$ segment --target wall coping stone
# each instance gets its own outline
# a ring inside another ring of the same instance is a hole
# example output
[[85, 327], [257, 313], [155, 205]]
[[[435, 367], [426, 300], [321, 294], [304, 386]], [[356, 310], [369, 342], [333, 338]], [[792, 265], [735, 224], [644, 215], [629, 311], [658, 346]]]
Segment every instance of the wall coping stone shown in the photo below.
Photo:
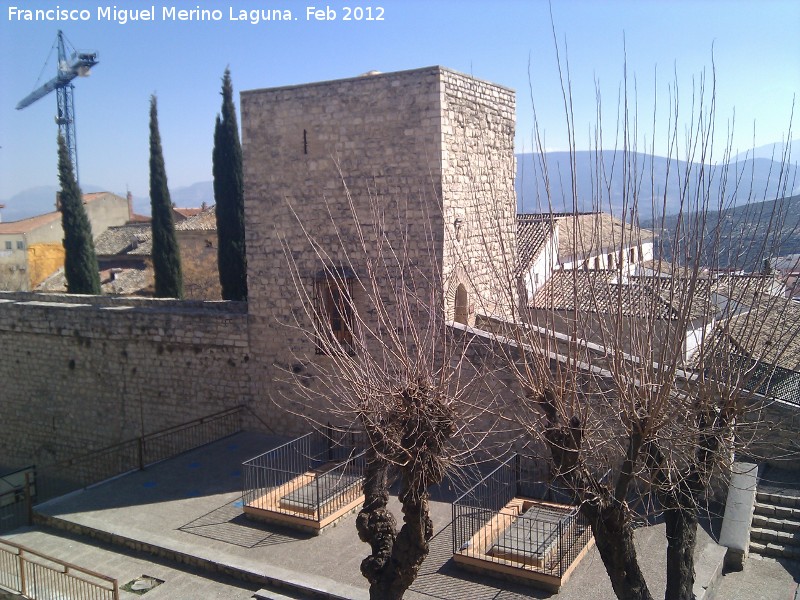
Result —
[[433, 66], [406, 70], [381, 73], [367, 74], [346, 78], [313, 82], [266, 88], [257, 88], [240, 92], [240, 97], [248, 96], [266, 92], [275, 92], [306, 88], [321, 87], [361, 81], [367, 82], [377, 78], [388, 78], [428, 72], [432, 74], [447, 73], [468, 79], [512, 93], [516, 93], [514, 89], [442, 66], [435, 65]]

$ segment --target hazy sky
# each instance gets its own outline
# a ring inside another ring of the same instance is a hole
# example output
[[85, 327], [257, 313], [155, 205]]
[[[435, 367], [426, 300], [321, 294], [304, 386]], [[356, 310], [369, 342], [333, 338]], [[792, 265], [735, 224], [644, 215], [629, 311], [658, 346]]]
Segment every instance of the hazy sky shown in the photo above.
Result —
[[[56, 74], [55, 55], [44, 65], [60, 28], [78, 50], [98, 50], [100, 61], [89, 78], [75, 80], [76, 123], [81, 181], [123, 194], [129, 188], [139, 199], [148, 195], [148, 106], [150, 94], [158, 94], [160, 124], [170, 188], [211, 179], [211, 155], [214, 120], [220, 106], [220, 78], [229, 64], [236, 93], [245, 90], [356, 76], [370, 70], [393, 71], [440, 64], [517, 90], [517, 151], [531, 150], [532, 94], [548, 149], [563, 150], [567, 144], [548, 2], [516, 0], [381, 0], [369, 3], [215, 0], [152, 2], [42, 1], [13, 0], [0, 2], [0, 200], [32, 186], [56, 185], [56, 97], [53, 93], [20, 112], [14, 108], [19, 100]], [[718, 129], [723, 135], [735, 110], [734, 150], [781, 141], [787, 133], [794, 95], [800, 91], [800, 1], [552, 0], [552, 11], [558, 43], [567, 47], [579, 148], [586, 148], [596, 111], [595, 80], [602, 91], [606, 139], [614, 132], [618, 91], [622, 79], [626, 45], [629, 88], [637, 84], [641, 131], [651, 129], [654, 92], [659, 123], [665, 121], [672, 82], [677, 75], [681, 111], [689, 117], [693, 84], [704, 70], [709, 74], [713, 56], [716, 68]], [[78, 20], [16, 21], [16, 10], [57, 8], [77, 11]], [[169, 21], [170, 8], [219, 10], [220, 21]], [[292, 21], [254, 22], [230, 17], [256, 9], [291, 10]], [[114, 9], [155, 9], [155, 20], [121, 23]], [[334, 20], [307, 19], [308, 6], [330, 7], [337, 13]], [[351, 11], [349, 16], [382, 16], [382, 20], [345, 20], [345, 6], [364, 8], [364, 12]]]

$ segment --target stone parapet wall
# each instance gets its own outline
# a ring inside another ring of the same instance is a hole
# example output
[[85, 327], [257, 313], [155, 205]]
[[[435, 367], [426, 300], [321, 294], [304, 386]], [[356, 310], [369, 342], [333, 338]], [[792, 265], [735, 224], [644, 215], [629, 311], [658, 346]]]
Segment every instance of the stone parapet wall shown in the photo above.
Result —
[[765, 463], [784, 469], [800, 471], [800, 460], [800, 408], [796, 404], [779, 401], [765, 401], [757, 400], [746, 416], [745, 435], [748, 443], [742, 455], [760, 463]]
[[0, 455], [5, 466], [31, 463], [46, 464], [158, 430], [252, 401], [247, 316], [241, 303], [202, 303], [99, 297], [0, 293], [0, 343], [5, 353], [0, 368], [4, 403], [0, 423]]

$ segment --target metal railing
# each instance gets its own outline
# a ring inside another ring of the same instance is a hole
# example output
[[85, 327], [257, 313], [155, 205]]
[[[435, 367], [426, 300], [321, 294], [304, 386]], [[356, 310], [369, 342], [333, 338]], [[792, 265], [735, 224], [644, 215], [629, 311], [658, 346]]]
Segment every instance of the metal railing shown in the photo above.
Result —
[[330, 429], [325, 432], [314, 431], [248, 460], [243, 463], [243, 502], [245, 506], [313, 521], [320, 522], [358, 499], [362, 494], [365, 457], [358, 435], [353, 434], [335, 435]]
[[28, 548], [0, 538], [0, 586], [34, 600], [52, 600], [68, 598], [72, 600], [119, 600], [119, 589], [117, 580], [98, 573], [36, 552]]
[[453, 553], [508, 566], [514, 566], [561, 578], [591, 538], [589, 524], [577, 508], [563, 504], [567, 497], [564, 491], [550, 485], [537, 465], [513, 454], [452, 504], [453, 528]]
[[242, 430], [241, 415], [245, 407], [238, 406], [175, 426], [134, 438], [40, 468], [40, 501], [97, 483], [118, 475], [137, 470], [233, 434]]
[[37, 482], [35, 466], [30, 466], [15, 471], [0, 475], [0, 533], [10, 531], [26, 524], [30, 524], [32, 515], [32, 508], [37, 496]]

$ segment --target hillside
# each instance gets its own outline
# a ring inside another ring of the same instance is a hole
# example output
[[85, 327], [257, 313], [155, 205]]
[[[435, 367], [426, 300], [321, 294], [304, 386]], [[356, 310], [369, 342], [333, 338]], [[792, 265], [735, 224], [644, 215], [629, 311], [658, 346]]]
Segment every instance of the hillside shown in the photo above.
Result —
[[[704, 241], [703, 261], [706, 265], [718, 268], [733, 268], [755, 271], [761, 270], [764, 257], [773, 258], [784, 255], [800, 253], [800, 194], [785, 199], [749, 204], [707, 214]], [[664, 221], [664, 228], [661, 234], [664, 259], [673, 261], [673, 233], [678, 223], [678, 216], [669, 216]], [[653, 228], [652, 222], [642, 222], [643, 226]]]

